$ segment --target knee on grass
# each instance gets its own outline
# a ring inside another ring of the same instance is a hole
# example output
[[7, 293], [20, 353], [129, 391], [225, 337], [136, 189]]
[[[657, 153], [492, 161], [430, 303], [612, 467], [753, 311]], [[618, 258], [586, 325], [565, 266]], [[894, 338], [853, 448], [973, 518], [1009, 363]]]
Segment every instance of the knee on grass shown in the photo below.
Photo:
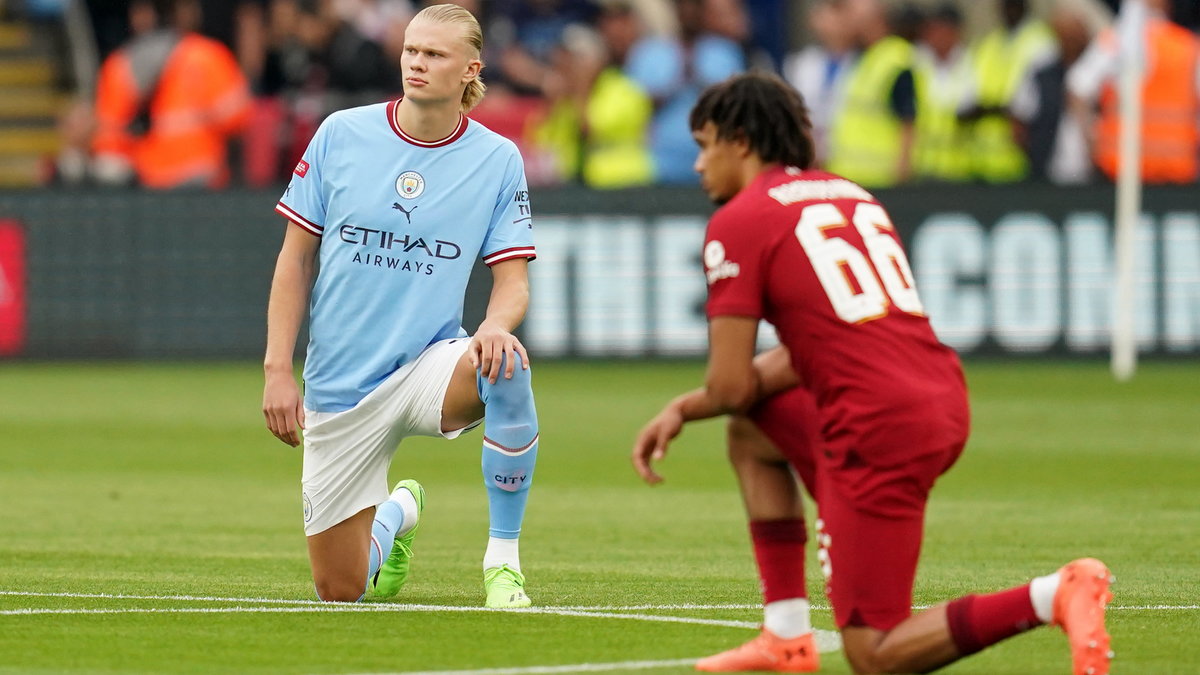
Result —
[[314, 582], [315, 589], [318, 600], [325, 602], [357, 602], [364, 596], [365, 580], [357, 582], [345, 579], [321, 579]]

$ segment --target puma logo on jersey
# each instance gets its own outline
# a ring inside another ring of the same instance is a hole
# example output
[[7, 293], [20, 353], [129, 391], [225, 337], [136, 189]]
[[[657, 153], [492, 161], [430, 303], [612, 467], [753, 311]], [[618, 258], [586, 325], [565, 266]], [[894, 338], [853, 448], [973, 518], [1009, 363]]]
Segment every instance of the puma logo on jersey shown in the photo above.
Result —
[[411, 224], [411, 214], [418, 206], [414, 205], [411, 209], [405, 209], [402, 205], [398, 203], [393, 203], [393, 209], [401, 211], [406, 217], [407, 224]]

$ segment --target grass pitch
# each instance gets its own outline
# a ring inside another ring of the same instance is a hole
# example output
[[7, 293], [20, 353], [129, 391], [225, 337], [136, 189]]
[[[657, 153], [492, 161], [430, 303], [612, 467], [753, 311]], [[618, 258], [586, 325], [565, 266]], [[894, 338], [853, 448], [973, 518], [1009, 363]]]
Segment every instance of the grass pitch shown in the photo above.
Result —
[[[483, 612], [480, 561], [486, 536], [486, 499], [479, 471], [478, 432], [455, 442], [406, 440], [393, 463], [392, 478], [416, 477], [429, 495], [410, 585], [397, 603], [320, 607], [313, 600], [300, 521], [299, 452], [275, 441], [261, 424], [259, 368], [252, 364], [44, 364], [0, 363], [0, 673], [384, 673], [467, 670], [485, 675], [646, 669], [662, 673], [689, 672], [688, 661], [749, 639], [760, 616], [751, 552], [733, 477], [723, 459], [720, 423], [704, 423], [686, 431], [663, 467], [668, 482], [654, 489], [641, 485], [627, 465], [628, 447], [637, 429], [668, 397], [700, 381], [698, 363], [535, 364], [543, 445], [521, 548], [535, 612]], [[923, 606], [964, 593], [1009, 587], [1084, 554], [1104, 558], [1119, 578], [1110, 622], [1119, 673], [1200, 673], [1196, 636], [1200, 630], [1200, 421], [1200, 363], [1145, 364], [1132, 384], [1117, 385], [1101, 363], [968, 363], [974, 415], [974, 435], [962, 460], [936, 487], [914, 602]], [[1028, 674], [1070, 672], [1065, 640], [1056, 630], [1038, 629], [953, 666], [949, 673]], [[818, 570], [809, 564], [809, 588], [815, 604], [824, 607]], [[825, 672], [849, 672], [839, 653], [824, 655]], [[832, 628], [830, 612], [819, 608], [813, 617], [818, 628]]]

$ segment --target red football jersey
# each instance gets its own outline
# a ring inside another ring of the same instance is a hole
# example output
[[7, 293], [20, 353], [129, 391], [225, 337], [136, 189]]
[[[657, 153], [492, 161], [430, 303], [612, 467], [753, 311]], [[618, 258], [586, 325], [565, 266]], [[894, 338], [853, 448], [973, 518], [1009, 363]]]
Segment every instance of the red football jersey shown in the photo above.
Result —
[[886, 211], [867, 190], [834, 174], [793, 168], [767, 170], [712, 216], [702, 254], [709, 287], [708, 317], [732, 315], [764, 319], [774, 325], [804, 385], [815, 394], [826, 452], [848, 452], [875, 465], [902, 463], [925, 451], [937, 451], [965, 440], [968, 422], [965, 386], [957, 355], [937, 340], [925, 316], [903, 248]]

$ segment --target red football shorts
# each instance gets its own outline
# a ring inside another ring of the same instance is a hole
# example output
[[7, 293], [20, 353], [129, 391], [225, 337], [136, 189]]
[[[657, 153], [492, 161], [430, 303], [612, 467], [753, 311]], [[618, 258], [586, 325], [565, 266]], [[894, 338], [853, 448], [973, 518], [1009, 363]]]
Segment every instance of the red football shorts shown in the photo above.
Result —
[[[749, 416], [789, 460], [818, 506], [817, 539], [821, 565], [827, 581], [826, 589], [838, 627], [866, 626], [887, 632], [910, 615], [912, 590], [922, 540], [925, 505], [933, 482], [957, 460], [966, 438], [966, 427], [941, 430], [929, 429], [930, 420], [923, 420], [923, 438], [897, 437], [897, 445], [911, 445], [911, 452], [858, 452], [830, 447], [821, 442], [818, 413], [812, 395], [802, 388], [795, 388], [762, 401]], [[912, 425], [897, 420], [897, 428], [913, 429]], [[965, 398], [963, 415], [949, 417], [965, 420]], [[959, 406], [958, 401], [948, 401], [949, 406]]]

